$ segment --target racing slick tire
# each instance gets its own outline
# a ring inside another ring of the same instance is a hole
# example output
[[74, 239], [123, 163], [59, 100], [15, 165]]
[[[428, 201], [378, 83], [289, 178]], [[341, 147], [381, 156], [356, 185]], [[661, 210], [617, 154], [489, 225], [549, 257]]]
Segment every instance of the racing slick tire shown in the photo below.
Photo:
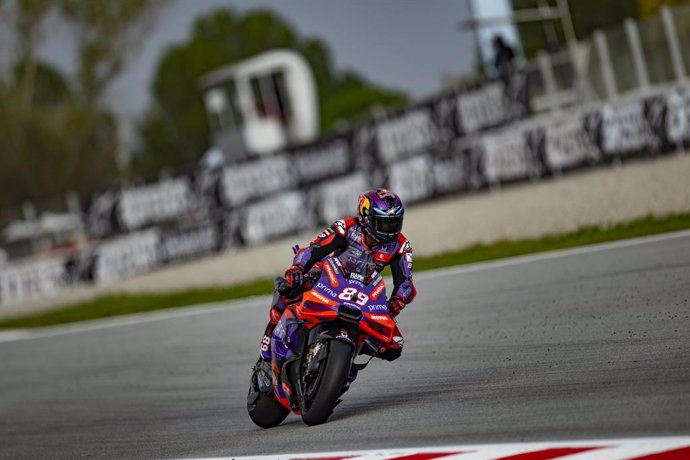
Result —
[[290, 411], [283, 406], [275, 399], [273, 391], [267, 392], [260, 392], [253, 381], [249, 391], [247, 405], [248, 412], [251, 419], [256, 425], [262, 428], [271, 428], [277, 426], [286, 418]]
[[308, 410], [302, 412], [302, 418], [305, 424], [311, 426], [321, 424], [327, 421], [337, 403], [347, 379], [351, 362], [352, 348], [349, 344], [336, 340], [331, 340], [329, 344], [329, 353], [326, 359], [324, 372], [315, 395]]

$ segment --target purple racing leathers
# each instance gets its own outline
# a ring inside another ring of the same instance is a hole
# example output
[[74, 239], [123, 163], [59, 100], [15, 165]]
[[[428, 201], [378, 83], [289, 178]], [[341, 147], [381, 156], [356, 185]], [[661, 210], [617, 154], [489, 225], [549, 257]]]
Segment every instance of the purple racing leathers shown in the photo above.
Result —
[[[405, 305], [410, 303], [417, 293], [412, 280], [412, 248], [406, 237], [402, 233], [392, 242], [375, 245], [368, 244], [362, 227], [357, 218], [351, 217], [337, 221], [326, 229], [313, 240], [309, 246], [298, 250], [295, 255], [293, 265], [301, 267], [305, 273], [313, 269], [320, 270], [320, 262], [327, 256], [333, 253], [337, 256], [349, 248], [353, 248], [372, 254], [377, 271], [381, 272], [386, 265], [390, 265], [394, 284], [389, 300], [395, 298], [400, 300]], [[279, 320], [286, 307], [299, 299], [287, 299], [275, 294], [270, 313], [270, 320], [261, 344], [261, 357], [267, 360], [271, 359], [270, 342], [271, 332]]]

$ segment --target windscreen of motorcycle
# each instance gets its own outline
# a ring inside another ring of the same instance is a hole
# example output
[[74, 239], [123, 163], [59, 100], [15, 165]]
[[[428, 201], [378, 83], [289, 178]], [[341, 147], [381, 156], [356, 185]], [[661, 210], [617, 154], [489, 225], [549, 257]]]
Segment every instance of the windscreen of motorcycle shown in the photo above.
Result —
[[369, 253], [350, 246], [349, 248], [335, 258], [336, 263], [341, 270], [344, 276], [350, 279], [354, 279], [360, 281], [365, 284], [369, 284], [370, 281], [378, 275], [373, 258]]

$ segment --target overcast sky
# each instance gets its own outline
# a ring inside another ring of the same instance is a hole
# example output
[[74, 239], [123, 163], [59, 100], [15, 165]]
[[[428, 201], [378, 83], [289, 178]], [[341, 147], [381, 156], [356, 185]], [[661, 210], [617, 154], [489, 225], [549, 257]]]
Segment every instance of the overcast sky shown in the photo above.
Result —
[[[353, 0], [343, 1], [296, 0], [167, 0], [135, 56], [110, 90], [108, 100], [116, 111], [124, 115], [139, 115], [149, 104], [148, 90], [158, 63], [165, 49], [188, 38], [193, 20], [219, 7], [229, 7], [242, 12], [259, 7], [269, 8], [279, 13], [303, 35], [321, 37], [329, 45], [337, 67], [355, 69], [371, 81], [406, 91], [416, 98], [427, 96], [440, 89], [442, 78], [448, 75], [457, 76], [471, 72], [474, 67], [476, 45], [471, 34], [459, 29], [458, 23], [469, 17], [467, 0]], [[51, 29], [51, 39], [46, 41], [41, 54], [67, 71], [74, 59], [69, 50], [70, 31], [53, 25]], [[506, 3], [508, 0], [481, 0], [482, 3]]]
[[[305, 0], [166, 0], [151, 30], [127, 68], [111, 88], [108, 100], [120, 114], [138, 115], [149, 103], [148, 89], [164, 49], [188, 39], [193, 19], [223, 5], [242, 12], [259, 7], [266, 7], [278, 12], [303, 35], [320, 37], [328, 43], [338, 68], [353, 68], [371, 81], [404, 90], [416, 98], [428, 95], [438, 90], [444, 75], [459, 75], [470, 72], [474, 64], [475, 45], [471, 35], [458, 29], [458, 23], [468, 17], [467, 0], [439, 0], [425, 1], [403, 0], [358, 0], [338, 1]], [[48, 40], [43, 54], [60, 61], [68, 62], [74, 58], [67, 55], [65, 43], [70, 32], [62, 30], [63, 40]]]

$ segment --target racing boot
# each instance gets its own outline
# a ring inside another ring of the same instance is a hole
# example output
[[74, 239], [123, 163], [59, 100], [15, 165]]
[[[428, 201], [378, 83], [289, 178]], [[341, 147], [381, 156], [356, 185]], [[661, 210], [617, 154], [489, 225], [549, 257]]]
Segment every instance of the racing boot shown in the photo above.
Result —
[[248, 397], [248, 402], [253, 403], [258, 397], [258, 393], [267, 393], [273, 391], [273, 387], [271, 370], [271, 366], [270, 362], [259, 358], [252, 370], [252, 391]]

